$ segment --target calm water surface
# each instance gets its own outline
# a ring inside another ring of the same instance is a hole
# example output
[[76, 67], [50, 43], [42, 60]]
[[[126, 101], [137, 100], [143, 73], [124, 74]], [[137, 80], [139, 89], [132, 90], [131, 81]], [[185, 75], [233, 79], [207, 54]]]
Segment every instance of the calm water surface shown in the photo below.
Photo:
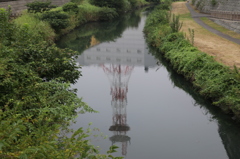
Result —
[[100, 130], [95, 133], [107, 135], [105, 139], [102, 137], [92, 137], [92, 143], [97, 146], [100, 146], [102, 153], [106, 152], [112, 144], [119, 146], [118, 152], [113, 154], [116, 156], [123, 156], [127, 159], [236, 159], [240, 159], [240, 130], [237, 125], [233, 123], [229, 117], [222, 114], [221, 112], [195, 93], [188, 82], [171, 70], [164, 60], [154, 58], [149, 50], [147, 46], [142, 32], [146, 18], [146, 12], [137, 11], [127, 15], [119, 20], [108, 23], [92, 23], [76, 30], [62, 39], [59, 43], [60, 47], [67, 47], [75, 50], [81, 53], [77, 61], [82, 67], [81, 71], [83, 75], [73, 87], [78, 89], [78, 96], [83, 98], [84, 102], [100, 113], [79, 115], [76, 124], [71, 126], [75, 129], [81, 127], [88, 128], [88, 123], [92, 122], [91, 128], [96, 127]]

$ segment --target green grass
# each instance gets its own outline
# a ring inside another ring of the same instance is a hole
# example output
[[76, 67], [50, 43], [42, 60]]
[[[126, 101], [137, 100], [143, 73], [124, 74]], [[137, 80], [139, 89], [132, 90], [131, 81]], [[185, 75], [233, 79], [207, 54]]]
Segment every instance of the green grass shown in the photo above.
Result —
[[200, 18], [204, 23], [217, 30], [234, 38], [240, 39], [240, 34], [237, 33], [233, 31], [227, 29], [222, 26], [219, 25], [215, 23], [209, 19], [205, 17], [201, 17], [203, 18]]
[[14, 20], [14, 23], [20, 26], [26, 25], [28, 26], [30, 31], [31, 31], [33, 35], [38, 36], [40, 36], [44, 39], [42, 40], [50, 41], [48, 40], [53, 40], [55, 36], [54, 30], [51, 27], [47, 22], [39, 20], [38, 18], [38, 14], [34, 14], [28, 13], [26, 12], [27, 11], [23, 12], [22, 16], [19, 17]]
[[191, 14], [189, 13], [185, 13], [187, 14], [181, 14], [180, 17], [182, 19], [192, 19]]

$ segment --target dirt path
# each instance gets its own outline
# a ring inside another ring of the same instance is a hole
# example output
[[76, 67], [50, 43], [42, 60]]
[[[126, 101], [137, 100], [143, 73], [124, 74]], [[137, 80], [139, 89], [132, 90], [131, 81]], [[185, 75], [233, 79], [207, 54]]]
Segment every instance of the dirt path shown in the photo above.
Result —
[[[206, 17], [206, 15], [204, 14], [196, 13], [190, 6], [189, 11], [187, 7], [186, 2], [174, 2], [172, 5], [172, 13], [180, 15], [181, 20], [183, 21], [183, 25], [182, 30], [184, 32], [188, 35], [188, 28], [193, 29], [195, 33], [194, 38], [194, 46], [195, 46], [200, 50], [210, 55], [215, 57], [216, 60], [228, 66], [233, 67], [233, 65], [235, 65], [240, 68], [240, 45], [239, 39], [235, 39], [229, 36], [224, 34], [222, 36], [222, 33], [210, 27], [204, 23], [198, 18], [201, 17]], [[192, 18], [190, 15], [190, 12], [190, 10], [192, 14]], [[230, 41], [233, 39], [234, 42]]]

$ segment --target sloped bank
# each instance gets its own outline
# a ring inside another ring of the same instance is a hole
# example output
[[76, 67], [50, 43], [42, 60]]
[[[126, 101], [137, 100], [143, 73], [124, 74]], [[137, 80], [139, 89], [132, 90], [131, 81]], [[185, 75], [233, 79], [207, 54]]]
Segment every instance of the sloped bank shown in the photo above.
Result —
[[144, 30], [148, 43], [153, 46], [158, 50], [155, 54], [156, 58], [161, 54], [167, 59], [169, 63], [177, 73], [182, 74], [185, 78], [191, 82], [196, 90], [203, 96], [207, 99], [211, 99], [213, 105], [215, 105], [219, 107], [225, 112], [233, 115], [236, 119], [240, 120], [240, 89], [240, 75], [238, 69], [235, 67], [233, 70], [215, 61], [212, 56], [210, 56], [205, 53], [200, 51], [192, 45], [194, 42], [194, 35], [192, 31], [191, 37], [187, 41], [183, 33], [179, 32], [181, 24], [177, 19], [176, 16], [171, 15], [166, 9], [170, 7], [158, 6], [148, 17], [145, 26]]

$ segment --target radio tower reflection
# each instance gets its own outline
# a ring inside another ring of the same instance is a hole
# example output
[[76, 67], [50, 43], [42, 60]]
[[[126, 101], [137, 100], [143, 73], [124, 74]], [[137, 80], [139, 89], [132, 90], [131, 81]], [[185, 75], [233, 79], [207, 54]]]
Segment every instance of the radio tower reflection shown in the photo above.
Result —
[[130, 137], [126, 135], [128, 130], [129, 132], [130, 128], [127, 124], [127, 110], [126, 112], [127, 102], [128, 82], [130, 78], [132, 71], [134, 67], [132, 66], [122, 66], [119, 64], [110, 64], [109, 66], [103, 65], [101, 65], [101, 66], [108, 77], [110, 81], [111, 85], [111, 92], [112, 98], [111, 105], [113, 110], [113, 114], [112, 119], [113, 123], [112, 126], [110, 126], [109, 130], [113, 132], [113, 136], [109, 138], [112, 142], [112, 144], [116, 143], [117, 142], [121, 142], [122, 144], [122, 155], [126, 155], [127, 153], [127, 149], [128, 141], [130, 144]]

